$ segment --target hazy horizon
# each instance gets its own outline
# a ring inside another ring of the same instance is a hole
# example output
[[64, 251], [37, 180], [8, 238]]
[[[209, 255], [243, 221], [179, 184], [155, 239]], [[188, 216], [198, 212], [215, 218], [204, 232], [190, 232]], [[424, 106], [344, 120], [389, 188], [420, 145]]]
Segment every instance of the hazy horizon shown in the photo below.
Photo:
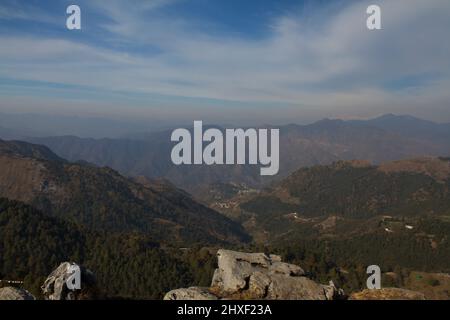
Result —
[[[5, 113], [0, 110], [0, 140], [6, 133], [10, 133], [12, 137], [38, 137], [61, 136], [76, 136], [82, 138], [125, 138], [129, 136], [174, 129], [180, 127], [192, 128], [193, 122], [192, 120], [162, 122], [157, 120], [147, 119], [128, 119], [94, 115], [89, 116], [48, 114], [42, 113]], [[341, 120], [346, 121], [357, 120], [364, 121], [376, 119], [385, 116], [393, 116], [397, 118], [406, 117], [410, 117], [426, 121], [430, 121], [436, 124], [447, 125], [450, 127], [450, 122], [440, 122], [421, 118], [411, 115], [403, 115], [387, 113], [373, 117], [363, 118], [359, 117], [347, 118], [319, 118], [301, 122], [297, 121], [275, 122], [271, 122], [261, 123], [257, 121], [251, 122], [243, 122], [239, 121], [231, 122], [204, 122], [205, 126], [236, 127], [259, 127], [267, 125], [271, 126], [302, 125], [310, 125], [323, 120]], [[6, 132], [1, 132], [2, 128]]]

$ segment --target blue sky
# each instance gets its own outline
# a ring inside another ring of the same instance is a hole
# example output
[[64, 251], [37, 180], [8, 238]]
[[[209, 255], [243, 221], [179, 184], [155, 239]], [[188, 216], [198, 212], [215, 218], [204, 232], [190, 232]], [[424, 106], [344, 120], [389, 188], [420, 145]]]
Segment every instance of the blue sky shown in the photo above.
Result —
[[[446, 0], [317, 1], [279, 0], [115, 0], [36, 1], [2, 0], [0, 4], [0, 112], [28, 112], [158, 119], [169, 122], [198, 119], [214, 122], [270, 123], [305, 122], [326, 117], [351, 118], [365, 118], [387, 113], [410, 114], [438, 121], [450, 121], [450, 41], [447, 33], [450, 28], [450, 2]], [[383, 31], [368, 31], [365, 26], [366, 7], [373, 2], [381, 6]], [[82, 31], [70, 31], [65, 28], [65, 8], [71, 4], [80, 5], [82, 12]]]

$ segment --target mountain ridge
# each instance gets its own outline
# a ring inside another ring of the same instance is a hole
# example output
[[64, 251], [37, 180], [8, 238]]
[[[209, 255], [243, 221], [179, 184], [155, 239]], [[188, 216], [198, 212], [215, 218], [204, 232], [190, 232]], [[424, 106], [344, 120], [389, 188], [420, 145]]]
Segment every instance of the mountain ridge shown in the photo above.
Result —
[[[0, 141], [0, 165], [3, 169], [0, 173], [0, 196], [28, 203], [45, 212], [71, 220], [93, 229], [104, 229], [112, 231], [137, 231], [154, 236], [157, 239], [170, 239], [174, 242], [239, 242], [248, 239], [240, 226], [222, 215], [198, 203], [184, 192], [167, 184], [162, 192], [161, 186], [145, 185], [122, 176], [117, 172], [107, 167], [100, 168], [90, 164], [70, 163], [55, 156], [45, 147], [24, 143]], [[41, 155], [40, 151], [44, 152], [45, 158]], [[38, 157], [29, 157], [37, 153]]]
[[[261, 187], [273, 181], [282, 179], [302, 166], [321, 165], [328, 164], [340, 160], [365, 159], [375, 163], [424, 156], [450, 156], [450, 130], [440, 128], [450, 128], [449, 124], [439, 124], [414, 118], [405, 118], [409, 126], [401, 125], [407, 129], [400, 130], [394, 125], [385, 122], [402, 124], [406, 121], [402, 116], [387, 116], [365, 121], [357, 120], [334, 120], [326, 119], [307, 125], [292, 125], [280, 126], [280, 175], [271, 178], [261, 177], [258, 170], [251, 166], [176, 166], [171, 163], [170, 154], [173, 144], [170, 140], [170, 131], [164, 131], [147, 134], [141, 140], [137, 137], [124, 139], [86, 139], [69, 136], [41, 138], [26, 138], [30, 142], [46, 145], [61, 157], [73, 161], [83, 160], [102, 166], [109, 166], [128, 176], [146, 176], [152, 178], [166, 178], [176, 185], [201, 198], [203, 191], [201, 186], [217, 183], [243, 183], [252, 187]], [[428, 128], [423, 130], [413, 130], [420, 127]], [[417, 120], [424, 125], [418, 126]]]

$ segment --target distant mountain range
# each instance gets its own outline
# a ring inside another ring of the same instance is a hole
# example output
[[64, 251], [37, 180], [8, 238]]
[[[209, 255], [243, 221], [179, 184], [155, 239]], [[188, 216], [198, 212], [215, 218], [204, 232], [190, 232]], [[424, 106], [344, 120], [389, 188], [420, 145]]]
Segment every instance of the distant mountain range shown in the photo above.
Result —
[[[328, 164], [340, 160], [365, 159], [373, 163], [425, 156], [450, 156], [450, 124], [439, 124], [408, 116], [385, 115], [371, 120], [353, 120], [347, 121], [325, 119], [309, 125], [286, 125], [280, 127], [280, 173], [273, 178], [261, 178], [258, 168], [249, 166], [174, 166], [170, 159], [170, 152], [173, 144], [170, 140], [171, 130], [132, 136], [126, 139], [100, 139], [80, 138], [73, 136], [39, 137], [27, 137], [22, 139], [34, 143], [45, 145], [61, 157], [73, 161], [83, 160], [102, 166], [108, 166], [127, 176], [143, 176], [168, 179], [176, 185], [197, 196], [201, 196], [209, 185], [217, 183], [230, 183], [243, 184], [253, 187], [260, 187], [273, 180], [280, 180], [301, 167]], [[0, 135], [8, 137], [4, 132], [0, 131]]]
[[136, 120], [117, 118], [106, 118], [91, 116], [81, 116], [38, 113], [10, 113], [0, 112], [0, 137], [20, 140], [26, 137], [38, 137], [68, 135], [75, 135], [86, 138], [89, 137], [101, 138], [106, 137], [119, 137], [126, 136], [152, 128], [152, 131], [162, 130], [168, 127], [167, 125], [162, 125], [159, 121], [151, 119], [140, 119]]

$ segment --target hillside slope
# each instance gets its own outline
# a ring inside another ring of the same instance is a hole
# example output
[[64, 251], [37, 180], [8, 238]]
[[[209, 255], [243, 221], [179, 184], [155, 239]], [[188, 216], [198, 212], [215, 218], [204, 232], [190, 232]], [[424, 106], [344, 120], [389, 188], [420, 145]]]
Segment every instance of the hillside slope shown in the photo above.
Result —
[[295, 172], [275, 186], [273, 190], [267, 193], [263, 193], [242, 205], [244, 209], [255, 212], [265, 208], [265, 212], [271, 211], [275, 213], [286, 214], [294, 211], [299, 215], [306, 217], [315, 217], [335, 215], [346, 218], [370, 218], [378, 215], [403, 216], [412, 216], [432, 214], [450, 215], [450, 161], [445, 159], [422, 158], [422, 159], [399, 161], [375, 166], [363, 161], [340, 161], [328, 166], [318, 166], [301, 169]]
[[328, 166], [316, 166], [299, 169], [286, 178], [263, 191], [240, 193], [233, 197], [216, 200], [210, 204], [213, 208], [234, 219], [241, 222], [257, 242], [268, 243], [298, 239], [334, 238], [332, 239], [355, 238], [376, 232], [383, 238], [392, 233], [401, 234], [422, 232], [414, 227], [421, 224], [420, 220], [447, 221], [450, 216], [450, 160], [445, 158], [419, 158], [385, 163], [378, 166], [372, 165], [365, 161], [340, 161]]
[[199, 283], [197, 273], [205, 273], [201, 268], [195, 269], [191, 267], [187, 260], [182, 257], [179, 250], [175, 249], [169, 250], [160, 248], [158, 244], [153, 242], [150, 237], [135, 233], [118, 233], [90, 231], [82, 227], [59, 218], [49, 216], [23, 203], [0, 198], [0, 280], [4, 279], [20, 281], [24, 281], [24, 286], [39, 298], [41, 294], [40, 287], [48, 274], [63, 261], [73, 261], [83, 265], [95, 271], [99, 285], [102, 290], [101, 294], [110, 297], [123, 297], [144, 299], [155, 298], [161, 298], [164, 293], [175, 286]]
[[25, 143], [0, 141], [0, 196], [25, 202], [48, 213], [80, 224], [93, 230], [122, 231], [136, 231], [153, 237], [156, 242], [161, 240], [186, 245], [194, 243], [238, 242], [248, 240], [247, 236], [239, 224], [235, 223], [216, 212], [196, 202], [186, 193], [168, 185], [163, 191], [159, 185], [153, 187], [151, 183], [144, 185], [122, 176], [114, 170], [107, 168], [100, 168], [90, 164], [72, 163], [62, 160], [45, 147]]

